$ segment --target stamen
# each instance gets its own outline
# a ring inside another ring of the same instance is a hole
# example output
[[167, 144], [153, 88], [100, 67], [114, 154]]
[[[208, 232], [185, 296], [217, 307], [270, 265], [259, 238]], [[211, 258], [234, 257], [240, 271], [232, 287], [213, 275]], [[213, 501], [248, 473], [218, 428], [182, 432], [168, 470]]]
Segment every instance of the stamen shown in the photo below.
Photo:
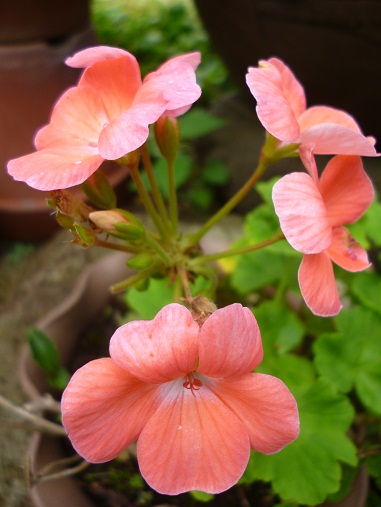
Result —
[[191, 390], [192, 393], [195, 397], [194, 391], [198, 391], [202, 386], [202, 382], [199, 379], [195, 378], [193, 373], [189, 373], [185, 376], [186, 380], [183, 384], [183, 387], [189, 390]]

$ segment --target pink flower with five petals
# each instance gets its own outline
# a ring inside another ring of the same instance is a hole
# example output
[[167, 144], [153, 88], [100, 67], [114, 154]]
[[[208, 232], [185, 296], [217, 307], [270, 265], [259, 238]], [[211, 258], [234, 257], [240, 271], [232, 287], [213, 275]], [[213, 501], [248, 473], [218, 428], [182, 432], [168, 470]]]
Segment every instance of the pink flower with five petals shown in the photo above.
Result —
[[74, 374], [62, 397], [63, 424], [74, 447], [87, 461], [98, 463], [113, 459], [137, 438], [137, 458], [142, 475], [149, 485], [160, 493], [172, 495], [195, 489], [211, 493], [219, 493], [233, 486], [239, 479], [247, 466], [251, 448], [266, 454], [275, 453], [298, 437], [299, 431], [299, 419], [295, 400], [283, 382], [272, 376], [251, 372], [261, 362], [263, 354], [259, 328], [251, 310], [236, 304], [217, 310], [200, 326], [193, 318], [191, 312], [182, 305], [170, 304], [163, 308], [152, 321], [136, 321], [125, 324], [116, 331], [110, 342], [110, 358], [94, 360], [81, 368]]
[[316, 154], [335, 154], [369, 156], [377, 156], [374, 138], [364, 136], [360, 128], [354, 118], [344, 111], [325, 106], [306, 107], [306, 99], [303, 87], [289, 68], [279, 58], [271, 58], [267, 60], [261, 60], [258, 67], [250, 67], [246, 76], [246, 82], [251, 92], [257, 101], [257, 115], [265, 129], [276, 138], [285, 143], [298, 143], [310, 149]]
[[322, 316], [336, 315], [342, 307], [339, 297], [334, 275], [332, 261], [344, 269], [354, 272], [363, 270], [370, 266], [366, 251], [356, 242], [344, 225], [353, 223], [361, 217], [372, 202], [374, 195], [372, 183], [363, 169], [361, 158], [356, 156], [336, 156], [330, 160], [319, 179], [315, 162], [312, 152], [301, 149], [301, 155], [309, 174], [301, 173], [292, 173], [283, 177], [274, 185], [272, 194], [275, 210], [279, 218], [282, 231], [293, 248], [305, 254], [298, 272], [299, 285], [305, 302], [314, 314]]
[[82, 183], [97, 170], [104, 160], [115, 160], [140, 147], [148, 138], [150, 124], [154, 123], [164, 114], [175, 116], [183, 113], [199, 98], [201, 91], [196, 82], [195, 70], [200, 62], [200, 53], [196, 52], [178, 56], [164, 63], [158, 70], [147, 75], [142, 83], [138, 62], [133, 55], [121, 49], [102, 46], [86, 49], [67, 59], [66, 63], [73, 67], [86, 67], [77, 86], [71, 88], [64, 93], [54, 107], [50, 122], [37, 133], [35, 140], [37, 151], [8, 162], [8, 173], [19, 181], [24, 181], [30, 186], [40, 190], [51, 190], [67, 188]]

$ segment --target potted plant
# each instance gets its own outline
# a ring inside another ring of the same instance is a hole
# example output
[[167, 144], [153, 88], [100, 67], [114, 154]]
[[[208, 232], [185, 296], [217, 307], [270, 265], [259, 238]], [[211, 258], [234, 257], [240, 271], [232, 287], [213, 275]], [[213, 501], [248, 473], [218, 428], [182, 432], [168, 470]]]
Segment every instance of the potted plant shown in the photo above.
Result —
[[[103, 463], [119, 457], [137, 440], [137, 459], [142, 477], [152, 490], [181, 502], [185, 491], [212, 504], [240, 496], [242, 504], [253, 499], [265, 505], [316, 505], [343, 500], [357, 478], [362, 481], [364, 465], [375, 483], [379, 480], [379, 431], [380, 417], [379, 380], [381, 316], [375, 299], [380, 277], [372, 267], [364, 247], [353, 238], [380, 245], [379, 231], [374, 225], [380, 206], [374, 199], [373, 185], [363, 169], [361, 156], [377, 156], [374, 139], [364, 135], [351, 115], [328, 106], [307, 107], [302, 85], [282, 59], [270, 58], [249, 69], [245, 80], [257, 103], [257, 115], [267, 134], [255, 169], [239, 191], [203, 223], [185, 231], [179, 221], [180, 200], [176, 191], [176, 161], [180, 145], [177, 117], [185, 113], [201, 94], [194, 75], [201, 58], [198, 52], [177, 56], [141, 80], [138, 64], [131, 54], [118, 48], [98, 47], [85, 50], [68, 59], [68, 65], [85, 68], [78, 85], [64, 94], [53, 111], [51, 122], [36, 135], [37, 151], [9, 162], [8, 173], [38, 189], [48, 191], [60, 225], [72, 232], [74, 242], [84, 247], [101, 246], [122, 253], [84, 277], [79, 305], [75, 311], [85, 324], [100, 270], [111, 273], [111, 293], [127, 292], [128, 303], [137, 313], [116, 329], [110, 338], [110, 356], [91, 360], [74, 373], [62, 396], [62, 424], [76, 452], [90, 463]], [[264, 201], [245, 217], [243, 235], [229, 247], [215, 245], [213, 253], [203, 247], [202, 240], [255, 186]], [[111, 186], [98, 168], [104, 160], [116, 160], [126, 165], [151, 224], [125, 209], [117, 207]], [[290, 157], [299, 158], [301, 170], [267, 182], [258, 182], [269, 165]], [[151, 162], [148, 125], [153, 124], [156, 146], [164, 161], [166, 180], [159, 180]], [[92, 204], [85, 203], [67, 190], [80, 183]], [[322, 170], [316, 166], [320, 155], [334, 155]], [[118, 262], [130, 269], [116, 282]], [[55, 422], [53, 432], [64, 435], [63, 427]], [[65, 488], [68, 472], [59, 473]], [[365, 503], [363, 492], [353, 501]], [[332, 263], [344, 269], [337, 274]], [[49, 321], [42, 326], [49, 331]]]

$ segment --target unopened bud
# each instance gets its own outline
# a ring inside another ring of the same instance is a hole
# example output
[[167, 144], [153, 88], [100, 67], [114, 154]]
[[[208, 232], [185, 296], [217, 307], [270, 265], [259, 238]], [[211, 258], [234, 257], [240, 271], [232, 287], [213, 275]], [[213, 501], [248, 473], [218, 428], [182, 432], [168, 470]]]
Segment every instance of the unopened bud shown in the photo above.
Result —
[[119, 238], [129, 240], [133, 240], [141, 238], [144, 234], [144, 226], [135, 216], [128, 212], [128, 211], [116, 208], [117, 209], [92, 212], [89, 217], [96, 226], [108, 233]]
[[98, 207], [104, 209], [113, 209], [116, 205], [116, 196], [114, 191], [108, 179], [102, 171], [98, 169], [98, 170], [89, 177], [85, 182], [81, 184], [81, 189], [90, 200], [93, 203]]
[[156, 141], [161, 153], [168, 163], [173, 163], [177, 155], [179, 146], [179, 130], [176, 118], [169, 116], [167, 117], [161, 116], [157, 121], [154, 128]]
[[141, 253], [136, 255], [128, 259], [127, 264], [130, 268], [137, 270], [145, 269], [152, 265], [153, 261], [153, 258], [151, 254], [144, 252]]
[[73, 242], [80, 245], [81, 246], [85, 247], [89, 247], [93, 246], [96, 242], [96, 238], [95, 234], [92, 230], [85, 227], [79, 224], [74, 224], [72, 231], [74, 235], [74, 240]]

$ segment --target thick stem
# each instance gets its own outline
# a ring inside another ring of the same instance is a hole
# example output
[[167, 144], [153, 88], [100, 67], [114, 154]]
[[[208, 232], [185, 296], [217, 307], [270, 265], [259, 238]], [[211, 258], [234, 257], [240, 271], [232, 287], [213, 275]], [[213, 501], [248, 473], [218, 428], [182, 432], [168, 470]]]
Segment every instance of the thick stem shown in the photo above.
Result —
[[174, 160], [170, 161], [167, 161], [168, 188], [169, 194], [169, 210], [170, 218], [173, 230], [175, 234], [177, 234], [178, 228], [178, 204], [176, 188], [175, 181], [175, 173]]
[[140, 282], [148, 278], [153, 274], [158, 271], [159, 266], [157, 264], [153, 264], [153, 265], [146, 269], [142, 270], [128, 278], [118, 283], [111, 286], [110, 290], [112, 294], [115, 294], [123, 291], [139, 282]]

